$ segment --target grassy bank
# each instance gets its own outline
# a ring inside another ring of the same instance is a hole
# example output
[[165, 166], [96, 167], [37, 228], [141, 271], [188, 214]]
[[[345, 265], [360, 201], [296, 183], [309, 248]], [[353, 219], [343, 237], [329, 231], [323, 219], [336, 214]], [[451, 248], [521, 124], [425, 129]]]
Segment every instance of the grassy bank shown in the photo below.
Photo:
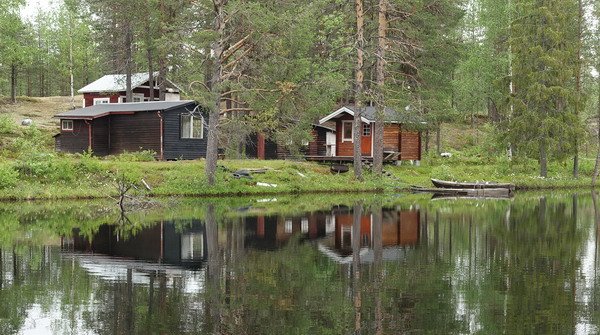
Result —
[[[426, 159], [419, 165], [385, 166], [396, 178], [383, 177], [378, 179], [366, 170], [364, 182], [357, 181], [351, 172], [339, 175], [330, 173], [328, 166], [305, 162], [282, 161], [234, 160], [219, 161], [216, 185], [210, 186], [206, 183], [203, 160], [170, 162], [142, 161], [144, 154], [128, 154], [108, 160], [87, 156], [44, 154], [34, 154], [15, 159], [6, 159], [0, 163], [0, 200], [81, 198], [103, 198], [117, 196], [119, 183], [130, 182], [135, 185], [134, 193], [142, 193], [153, 196], [228, 196], [251, 195], [300, 194], [306, 193], [381, 192], [390, 193], [408, 189], [410, 185], [430, 186], [430, 178], [464, 181], [482, 180], [515, 183], [519, 189], [541, 189], [589, 187], [593, 161], [583, 160], [580, 179], [570, 177], [570, 165], [557, 163], [551, 165], [549, 178], [536, 177], [537, 166], [534, 161], [511, 162], [502, 160], [485, 163], [473, 158]], [[235, 178], [232, 172], [241, 169], [265, 169], [264, 173], [253, 174], [252, 178]], [[152, 189], [147, 191], [142, 183], [142, 178]]]
[[[106, 159], [100, 159], [85, 155], [61, 155], [54, 152], [52, 135], [57, 132], [58, 126], [52, 115], [71, 108], [70, 98], [64, 97], [45, 98], [21, 98], [17, 104], [6, 104], [0, 98], [0, 200], [87, 198], [104, 198], [117, 196], [117, 183], [124, 180], [134, 182], [139, 192], [155, 196], [220, 196], [361, 192], [384, 192], [391, 193], [407, 189], [412, 185], [431, 186], [430, 178], [460, 181], [486, 181], [509, 182], [516, 184], [519, 189], [545, 189], [590, 187], [594, 148], [586, 148], [581, 159], [580, 178], [572, 178], [570, 161], [550, 163], [549, 178], [539, 178], [538, 163], [532, 159], [508, 160], [500, 153], [503, 149], [495, 147], [494, 132], [483, 125], [474, 128], [465, 124], [445, 124], [443, 128], [442, 148], [453, 153], [451, 158], [442, 158], [426, 154], [420, 166], [406, 165], [385, 167], [395, 178], [376, 178], [369, 171], [365, 171], [365, 181], [361, 182], [354, 179], [351, 173], [332, 175], [327, 166], [305, 162], [283, 161], [231, 160], [220, 161], [216, 185], [208, 187], [204, 175], [204, 161], [157, 162], [152, 160], [153, 154], [148, 152], [126, 154]], [[249, 168], [266, 169], [266, 173], [254, 175], [251, 179], [233, 177], [232, 171]], [[20, 127], [20, 120], [31, 117], [34, 127]], [[142, 179], [151, 187], [151, 191], [145, 191], [141, 183]], [[277, 186], [261, 186], [256, 183], [272, 184]], [[76, 104], [82, 103], [79, 96]]]
[[[118, 195], [117, 185], [124, 180], [133, 182], [137, 188], [137, 192], [155, 196], [223, 196], [271, 194], [293, 194], [313, 192], [368, 192], [392, 190], [395, 185], [389, 184], [389, 180], [378, 180], [367, 173], [364, 183], [355, 180], [350, 173], [337, 175], [331, 175], [328, 167], [311, 163], [283, 161], [232, 160], [220, 161], [215, 186], [208, 186], [204, 174], [204, 161], [154, 162], [156, 161], [105, 160], [84, 156], [80, 157], [43, 154], [29, 157], [25, 160], [6, 160], [0, 164], [0, 199], [14, 200], [25, 199], [94, 198], [110, 197]], [[253, 174], [252, 178], [235, 178], [232, 172], [241, 169], [266, 169], [265, 173]], [[147, 192], [141, 182], [142, 178], [152, 189]], [[257, 183], [270, 184], [262, 187]]]

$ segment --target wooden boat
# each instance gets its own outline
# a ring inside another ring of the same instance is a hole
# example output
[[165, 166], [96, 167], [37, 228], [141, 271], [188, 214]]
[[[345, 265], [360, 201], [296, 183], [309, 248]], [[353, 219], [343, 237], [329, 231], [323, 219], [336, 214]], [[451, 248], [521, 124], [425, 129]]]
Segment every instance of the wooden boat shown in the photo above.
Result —
[[460, 189], [507, 189], [511, 191], [515, 189], [515, 184], [505, 183], [479, 182], [457, 182], [440, 180], [431, 178], [431, 180], [434, 186], [439, 188]]

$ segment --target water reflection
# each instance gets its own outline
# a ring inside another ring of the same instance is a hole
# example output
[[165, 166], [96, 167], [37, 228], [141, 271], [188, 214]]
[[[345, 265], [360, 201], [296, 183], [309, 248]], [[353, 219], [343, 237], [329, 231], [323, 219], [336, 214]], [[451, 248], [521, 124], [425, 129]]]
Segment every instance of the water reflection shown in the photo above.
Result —
[[[518, 195], [511, 201], [446, 200], [385, 203], [380, 199], [350, 199], [344, 204], [308, 211], [237, 211], [215, 204], [201, 204], [202, 215], [155, 219], [131, 227], [98, 224], [92, 228], [70, 230], [55, 242], [34, 243], [22, 236], [0, 245], [0, 333], [155, 334], [304, 334], [479, 333], [486, 334], [507, 333], [582, 334], [598, 332], [600, 287], [597, 283], [599, 203], [594, 195], [561, 195]], [[43, 218], [27, 213], [27, 223], [32, 230]], [[11, 217], [21, 220], [16, 211]]]

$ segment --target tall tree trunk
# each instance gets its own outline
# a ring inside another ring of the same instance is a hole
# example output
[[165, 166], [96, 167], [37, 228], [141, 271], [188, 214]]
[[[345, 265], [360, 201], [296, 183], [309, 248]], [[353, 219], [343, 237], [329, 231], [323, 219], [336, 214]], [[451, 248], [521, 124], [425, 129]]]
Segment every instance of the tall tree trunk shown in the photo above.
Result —
[[31, 73], [32, 71], [30, 66], [27, 70], [26, 75], [27, 77], [26, 82], [27, 80], [26, 86], [27, 84], [26, 91], [27, 96], [32, 96], [32, 88]]
[[[575, 113], [576, 117], [579, 117], [579, 111], [581, 107], [581, 55], [582, 33], [582, 26], [583, 8], [582, 1], [578, 0], [578, 33], [577, 50], [577, 54], [576, 85], [576, 94]], [[579, 147], [578, 149], [579, 142], [576, 135], [574, 141], [575, 148], [575, 152], [573, 160], [573, 177], [578, 179], [579, 175]]]
[[359, 180], [363, 180], [362, 173], [362, 149], [361, 144], [362, 126], [362, 122], [361, 118], [363, 109], [363, 94], [364, 88], [363, 84], [364, 78], [363, 68], [364, 62], [364, 46], [365, 42], [364, 37], [364, 17], [363, 0], [356, 0], [355, 4], [356, 14], [357, 44], [357, 58], [355, 68], [355, 106], [353, 126], [353, 165], [355, 177]]
[[441, 152], [441, 123], [438, 123], [436, 127], [436, 148], [437, 156], [440, 156]]
[[12, 104], [17, 102], [16, 98], [17, 94], [17, 67], [16, 63], [13, 62], [11, 65], [11, 100]]
[[208, 185], [214, 185], [218, 154], [218, 126], [220, 114], [220, 106], [222, 91], [221, 92], [222, 80], [222, 56], [226, 37], [225, 34], [225, 15], [224, 8], [227, 0], [213, 0], [214, 10], [215, 11], [214, 30], [216, 33], [216, 41], [212, 44], [213, 58], [213, 65], [210, 86], [210, 92], [214, 100], [209, 113], [208, 137], [205, 172], [207, 179]]
[[146, 50], [148, 66], [148, 79], [150, 89], [149, 94], [149, 101], [154, 101], [155, 96], [154, 83], [155, 80], [154, 75], [153, 53], [154, 51], [153, 34], [156, 32], [152, 28], [150, 14], [152, 10], [150, 6], [150, 2], [147, 2], [146, 5], [147, 14], [145, 17], [146, 39]]
[[545, 178], [546, 176], [547, 178], [547, 147], [545, 135], [544, 134], [540, 140], [539, 148], [539, 152], [540, 176]]
[[378, 13], [378, 45], [376, 53], [376, 84], [377, 88], [376, 99], [377, 104], [374, 129], [373, 134], [373, 170], [376, 174], [381, 175], [383, 168], [383, 138], [385, 111], [385, 95], [384, 91], [385, 77], [385, 54], [388, 23], [387, 16], [387, 0], [379, 0]]
[[125, 52], [125, 58], [126, 80], [126, 102], [133, 102], [132, 83], [132, 75], [133, 69], [132, 71], [133, 66], [132, 47], [133, 42], [132, 41], [133, 37], [132, 36], [132, 30], [131, 23], [127, 22], [124, 27], [125, 31], [125, 38], [124, 42]]
[[[598, 95], [597, 100], [598, 98], [597, 109], [597, 120], [598, 140], [597, 153], [594, 170], [592, 178], [592, 184], [593, 188], [596, 184], [596, 181], [598, 176], [600, 172], [600, 75], [597, 80], [598, 80]], [[596, 68], [600, 68], [600, 65]]]
[[[165, 81], [167, 69], [165, 45], [158, 45], [158, 62], [159, 72], [158, 76], [159, 96], [159, 101], [164, 101], [166, 94], [166, 81]], [[160, 9], [161, 21], [159, 25], [159, 36], [164, 37], [165, 33], [164, 27], [167, 15], [164, 3], [163, 1], [160, 1]], [[215, 6], [216, 9], [216, 3]]]
[[71, 107], [75, 109], [74, 86], [74, 75], [73, 70], [74, 66], [73, 57], [73, 15], [70, 11], [68, 12], [69, 18], [69, 66], [70, 88], [70, 97]]

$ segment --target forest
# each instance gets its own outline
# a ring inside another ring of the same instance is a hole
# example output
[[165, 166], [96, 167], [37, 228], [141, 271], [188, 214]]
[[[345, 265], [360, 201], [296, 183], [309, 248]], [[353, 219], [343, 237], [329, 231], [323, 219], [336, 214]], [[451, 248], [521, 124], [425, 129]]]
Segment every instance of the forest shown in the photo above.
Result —
[[[73, 96], [77, 90], [105, 74], [147, 72], [152, 76], [157, 71], [159, 84], [167, 76], [181, 87], [186, 98], [197, 100], [210, 109], [209, 146], [206, 166], [209, 183], [214, 182], [218, 141], [227, 151], [235, 151], [248, 133], [258, 130], [299, 144], [310, 135], [310, 124], [341, 102], [396, 109], [407, 124], [423, 132], [425, 147], [439, 156], [443, 123], [462, 122], [486, 130], [486, 155], [536, 160], [540, 177], [548, 176], [548, 162], [557, 161], [571, 166], [573, 177], [578, 177], [583, 145], [597, 146], [597, 117], [600, 113], [600, 29], [597, 24], [600, 13], [600, 2], [584, 0], [246, 0], [61, 0], [52, 9], [40, 8], [31, 16], [22, 15], [26, 0], [3, 0], [0, 5], [0, 95], [6, 96], [5, 103], [16, 102], [17, 97]], [[376, 144], [384, 123], [376, 121], [374, 132]], [[376, 158], [374, 170], [381, 171]]]

